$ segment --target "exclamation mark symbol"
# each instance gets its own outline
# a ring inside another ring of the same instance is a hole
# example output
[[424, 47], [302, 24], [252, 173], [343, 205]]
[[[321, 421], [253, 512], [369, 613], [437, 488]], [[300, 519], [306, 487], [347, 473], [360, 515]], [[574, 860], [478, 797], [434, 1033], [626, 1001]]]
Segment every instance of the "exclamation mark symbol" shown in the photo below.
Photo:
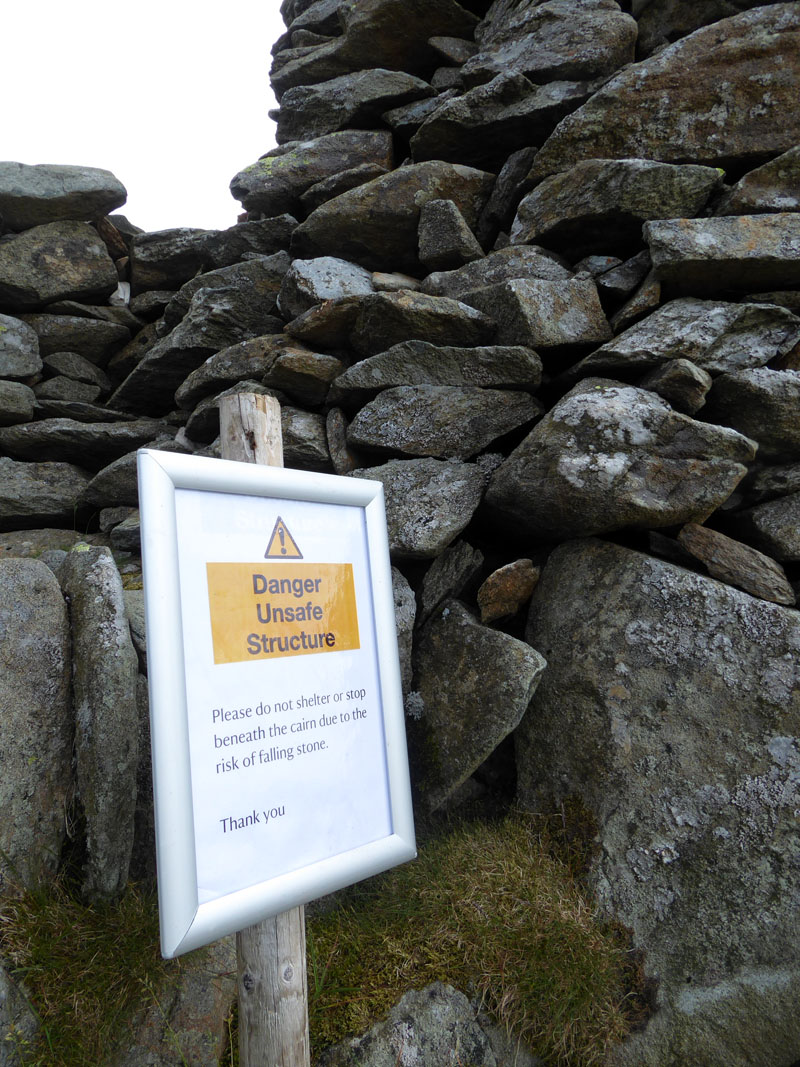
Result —
[[287, 555], [287, 550], [285, 546], [285, 531], [282, 525], [278, 527], [278, 531], [281, 543], [281, 555]]

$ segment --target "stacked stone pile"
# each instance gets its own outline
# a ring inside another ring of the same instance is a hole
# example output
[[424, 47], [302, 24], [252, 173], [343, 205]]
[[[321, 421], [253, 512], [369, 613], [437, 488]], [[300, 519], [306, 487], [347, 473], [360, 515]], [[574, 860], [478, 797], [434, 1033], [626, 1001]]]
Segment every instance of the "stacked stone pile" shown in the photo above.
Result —
[[[499, 791], [536, 811], [579, 800], [598, 829], [589, 880], [601, 911], [627, 925], [655, 990], [651, 1021], [609, 1057], [614, 1064], [789, 1065], [800, 1059], [797, 812], [800, 808], [799, 586], [800, 533], [800, 6], [636, 0], [628, 12], [612, 0], [283, 0], [286, 33], [273, 48], [278, 146], [234, 177], [230, 188], [246, 214], [230, 230], [140, 232], [114, 212], [125, 192], [106, 172], [0, 164], [0, 528], [10, 555], [45, 552], [69, 596], [74, 630], [82, 584], [96, 582], [117, 636], [102, 651], [122, 673], [114, 753], [93, 741], [74, 773], [64, 755], [73, 699], [79, 724], [110, 719], [109, 702], [91, 696], [92, 666], [77, 668], [73, 698], [64, 677], [67, 635], [56, 580], [41, 560], [5, 560], [6, 614], [50, 596], [54, 674], [41, 683], [63, 709], [46, 727], [54, 780], [33, 819], [51, 826], [55, 856], [61, 832], [54, 799], [77, 787], [87, 822], [87, 893], [111, 897], [145, 861], [150, 818], [143, 716], [146, 651], [139, 594], [112, 592], [113, 558], [101, 548], [59, 555], [67, 529], [86, 529], [134, 568], [139, 545], [135, 453], [140, 445], [218, 455], [218, 399], [232, 391], [269, 392], [281, 399], [286, 466], [380, 480], [385, 488], [415, 788], [420, 804], [433, 809]], [[125, 768], [112, 799], [101, 790], [108, 759]], [[138, 658], [121, 652], [126, 609]], [[92, 661], [75, 638], [76, 663]], [[5, 852], [29, 848], [2, 837]]]

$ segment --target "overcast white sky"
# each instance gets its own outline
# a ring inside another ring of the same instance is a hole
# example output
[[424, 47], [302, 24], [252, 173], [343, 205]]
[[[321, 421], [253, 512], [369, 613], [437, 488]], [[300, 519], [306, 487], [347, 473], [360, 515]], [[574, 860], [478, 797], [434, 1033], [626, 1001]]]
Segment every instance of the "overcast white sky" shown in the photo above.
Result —
[[271, 45], [284, 30], [277, 0], [97, 0], [4, 0], [2, 20], [3, 56], [0, 65], [0, 158], [26, 163], [55, 163], [102, 167], [112, 171], [128, 189], [128, 204], [118, 210], [146, 231], [179, 226], [222, 228], [234, 224], [242, 206], [230, 196], [228, 185], [235, 173], [274, 146], [274, 125], [266, 113], [275, 105], [268, 81]]

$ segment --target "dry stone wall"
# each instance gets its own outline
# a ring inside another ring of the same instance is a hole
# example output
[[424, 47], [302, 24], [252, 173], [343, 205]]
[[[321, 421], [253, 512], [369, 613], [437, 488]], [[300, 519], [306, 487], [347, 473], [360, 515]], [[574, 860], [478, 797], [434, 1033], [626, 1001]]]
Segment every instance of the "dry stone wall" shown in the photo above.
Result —
[[[800, 568], [800, 4], [582, 0], [283, 0], [286, 33], [273, 47], [278, 146], [233, 177], [231, 191], [245, 212], [231, 229], [142, 232], [118, 214], [125, 190], [107, 171], [0, 163], [0, 620], [14, 647], [0, 685], [3, 706], [31, 707], [52, 766], [31, 794], [13, 717], [4, 716], [0, 737], [12, 769], [2, 804], [48, 832], [48, 859], [34, 861], [19, 818], [1, 834], [3, 855], [48, 878], [64, 832], [54, 813], [76, 794], [86, 820], [86, 894], [114, 897], [131, 873], [152, 876], [152, 811], [147, 780], [146, 651], [140, 591], [123, 590], [110, 553], [65, 552], [77, 538], [111, 546], [123, 573], [137, 573], [138, 525], [135, 450], [142, 445], [218, 456], [218, 398], [233, 391], [270, 392], [281, 400], [286, 466], [380, 480], [385, 487], [415, 798], [422, 809], [499, 796], [538, 811], [578, 800], [598, 828], [588, 881], [602, 912], [627, 926], [655, 993], [651, 1020], [607, 1058], [610, 1065], [714, 1064], [789, 1067], [800, 1059], [797, 812], [800, 808], [800, 617], [795, 607]], [[54, 571], [69, 597], [73, 651], [65, 618], [47, 605], [59, 593]], [[61, 675], [72, 653], [75, 678], [71, 703]], [[73, 730], [78, 748], [77, 773], [63, 761]], [[113, 648], [99, 649], [93, 633], [114, 633]], [[122, 769], [110, 789], [106, 762]], [[34, 652], [53, 645], [46, 667]]]

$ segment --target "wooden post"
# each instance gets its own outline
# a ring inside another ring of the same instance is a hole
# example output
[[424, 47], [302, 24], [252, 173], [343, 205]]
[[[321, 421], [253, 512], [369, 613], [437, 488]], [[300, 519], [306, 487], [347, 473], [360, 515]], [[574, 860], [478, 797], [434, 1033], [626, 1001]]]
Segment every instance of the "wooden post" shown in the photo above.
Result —
[[[304, 907], [300, 906], [237, 932], [238, 988], [239, 1010], [238, 1026], [240, 1067], [310, 1067]], [[220, 435], [222, 458], [283, 467], [280, 405], [273, 397], [254, 394], [234, 394], [220, 401]]]

